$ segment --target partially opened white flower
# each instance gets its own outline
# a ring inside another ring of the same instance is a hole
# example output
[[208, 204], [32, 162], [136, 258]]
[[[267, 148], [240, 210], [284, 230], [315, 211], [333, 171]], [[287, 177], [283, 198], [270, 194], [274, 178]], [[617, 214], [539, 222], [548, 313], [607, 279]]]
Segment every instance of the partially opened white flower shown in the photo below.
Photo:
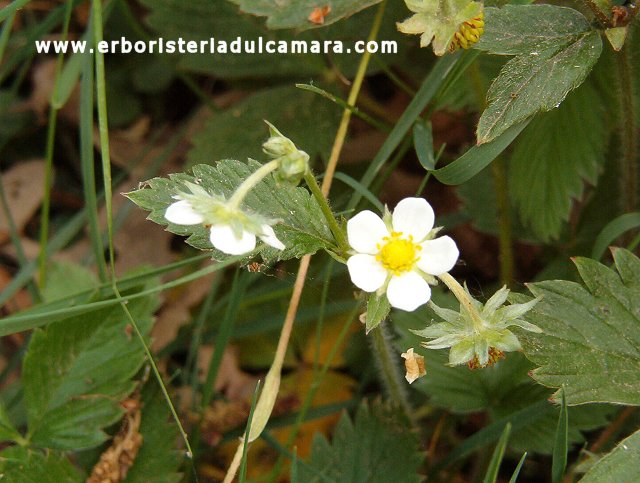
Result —
[[347, 228], [348, 240], [350, 245], [356, 253], [348, 259], [347, 264], [351, 279], [356, 286], [367, 292], [386, 293], [391, 306], [408, 311], [412, 311], [429, 301], [431, 294], [429, 283], [435, 283], [435, 277], [451, 270], [458, 259], [459, 252], [455, 242], [448, 236], [435, 238], [438, 229], [434, 229], [434, 212], [428, 202], [421, 198], [407, 198], [399, 202], [392, 214], [387, 212], [383, 219], [371, 211], [362, 211], [348, 221]]
[[173, 197], [178, 200], [170, 205], [165, 212], [165, 217], [169, 222], [180, 225], [195, 225], [202, 224], [210, 226], [210, 240], [213, 246], [224, 253], [231, 255], [239, 255], [250, 252], [256, 248], [256, 235], [268, 245], [280, 250], [285, 248], [284, 244], [278, 239], [268, 220], [256, 214], [250, 214], [231, 206], [220, 197], [213, 196], [200, 186], [189, 183], [191, 194], [183, 193]]

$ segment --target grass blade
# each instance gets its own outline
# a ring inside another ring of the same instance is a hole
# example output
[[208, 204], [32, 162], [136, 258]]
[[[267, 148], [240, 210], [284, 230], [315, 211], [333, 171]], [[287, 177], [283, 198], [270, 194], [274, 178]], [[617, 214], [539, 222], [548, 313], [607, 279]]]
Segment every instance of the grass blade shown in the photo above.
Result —
[[510, 479], [508, 483], [516, 483], [520, 472], [525, 460], [527, 456], [527, 455], [526, 451], [522, 456]]
[[255, 389], [249, 414], [246, 429], [243, 438], [243, 447], [242, 456], [239, 474], [239, 483], [244, 483], [246, 479], [247, 458], [248, 454], [248, 441], [254, 412], [258, 397], [260, 385], [260, 381], [258, 381]]
[[598, 235], [594, 243], [591, 256], [594, 260], [600, 260], [609, 245], [613, 243], [616, 239], [626, 232], [636, 228], [640, 227], [640, 212], [634, 212], [621, 215], [607, 224]]
[[435, 170], [435, 157], [433, 147], [433, 136], [431, 123], [418, 121], [414, 124], [413, 132], [414, 148], [420, 163], [427, 171]]
[[[420, 88], [394, 127], [369, 166], [360, 183], [368, 188], [374, 180], [381, 169], [402, 141], [424, 109], [433, 99], [438, 90], [460, 58], [459, 53], [439, 58], [423, 82]], [[358, 204], [363, 196], [356, 191], [348, 204], [348, 210], [354, 209]]]
[[494, 483], [497, 481], [498, 475], [511, 430], [511, 424], [507, 423], [504, 429], [492, 456], [483, 481], [485, 483]]
[[442, 168], [433, 171], [434, 176], [441, 182], [448, 185], [458, 185], [470, 179], [491, 163], [498, 155], [502, 153], [530, 122], [530, 119], [522, 122], [511, 127], [491, 142], [474, 146], [455, 161]]

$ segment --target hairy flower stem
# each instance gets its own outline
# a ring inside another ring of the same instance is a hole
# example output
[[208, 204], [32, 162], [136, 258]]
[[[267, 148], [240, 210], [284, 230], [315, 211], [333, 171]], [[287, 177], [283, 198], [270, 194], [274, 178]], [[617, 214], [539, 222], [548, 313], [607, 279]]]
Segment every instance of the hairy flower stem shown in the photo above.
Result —
[[[300, 262], [289, 305], [281, 333], [273, 365], [280, 371], [295, 319], [301, 295], [304, 287], [311, 258], [311, 255], [305, 255]], [[341, 123], [337, 132], [321, 189], [322, 194], [327, 197], [346, 135], [351, 112], [349, 109], [345, 109]], [[370, 53], [365, 53], [361, 58], [359, 67], [348, 98], [350, 107], [355, 105], [366, 72], [370, 57]], [[386, 2], [385, 0], [380, 5], [369, 36], [369, 40], [376, 40], [379, 31]], [[239, 462], [235, 465], [231, 465], [228, 470], [224, 481], [232, 481], [238, 470]], [[267, 388], [266, 384], [260, 396], [254, 414], [257, 415]], [[267, 408], [268, 404], [264, 404], [263, 408]], [[244, 443], [240, 441], [240, 449]], [[254, 432], [252, 422], [252, 433]], [[273, 368], [268, 372], [272, 373]], [[275, 393], [277, 394], [277, 387]]]
[[262, 166], [258, 169], [242, 182], [228, 201], [227, 204], [230, 208], [239, 208], [246, 195], [269, 174], [279, 168], [280, 160], [272, 160]]
[[339, 249], [345, 254], [349, 249], [349, 245], [343, 229], [339, 225], [328, 203], [326, 198], [317, 182], [315, 176], [309, 172], [303, 176], [314, 197], [318, 203], [327, 222], [331, 231], [335, 238]]
[[620, 169], [619, 173], [622, 208], [624, 212], [634, 212], [638, 206], [638, 152], [637, 129], [635, 116], [636, 110], [633, 83], [634, 75], [630, 49], [629, 38], [625, 45], [616, 56], [619, 83], [620, 125], [621, 146]]
[[500, 278], [501, 282], [509, 287], [513, 287], [514, 264], [513, 241], [509, 204], [505, 165], [504, 161], [501, 157], [497, 157], [491, 165], [492, 173], [495, 186], [499, 233], [499, 244]]
[[[514, 266], [513, 237], [512, 232], [505, 164], [502, 158], [499, 155], [491, 164], [492, 174], [496, 196], [499, 236], [499, 248], [500, 278], [501, 282], [509, 287], [513, 286], [514, 274]], [[474, 90], [477, 106], [482, 112], [486, 107], [485, 95], [486, 89], [483, 77], [477, 62], [474, 62], [470, 69], [470, 73]]]
[[477, 332], [481, 332], [484, 328], [481, 317], [468, 294], [460, 284], [448, 272], [438, 276], [438, 277], [451, 291], [462, 305], [467, 311], [472, 319], [474, 328]]
[[410, 421], [414, 421], [413, 414], [405, 389], [405, 382], [397, 362], [398, 357], [397, 352], [392, 345], [392, 335], [389, 330], [387, 325], [384, 321], [375, 329], [370, 332], [371, 338], [372, 352], [379, 370], [379, 374], [384, 387], [390, 398], [404, 413]]

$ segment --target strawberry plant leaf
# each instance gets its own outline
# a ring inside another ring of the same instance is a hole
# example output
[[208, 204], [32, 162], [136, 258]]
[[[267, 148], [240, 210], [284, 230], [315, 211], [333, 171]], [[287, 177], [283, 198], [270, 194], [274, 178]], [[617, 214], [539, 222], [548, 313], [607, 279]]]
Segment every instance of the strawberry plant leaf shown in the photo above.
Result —
[[623, 440], [609, 453], [597, 462], [594, 465], [584, 476], [580, 481], [582, 483], [605, 483], [614, 481], [617, 483], [632, 483], [637, 481], [638, 473], [638, 468], [640, 468], [640, 430]]
[[520, 336], [526, 356], [538, 366], [532, 373], [535, 380], [544, 385], [557, 388], [564, 386], [567, 402], [571, 405], [598, 402], [635, 405], [640, 405], [640, 260], [629, 251], [622, 249], [613, 249], [615, 270], [586, 257], [573, 260], [585, 285], [561, 280], [534, 283], [529, 286], [530, 292], [543, 298], [528, 315], [528, 320], [541, 328], [543, 332], [539, 334], [524, 334]]
[[[266, 261], [282, 260], [299, 257], [333, 245], [333, 238], [318, 204], [306, 189], [278, 183], [274, 176], [269, 176], [249, 192], [244, 201], [243, 208], [282, 221], [273, 227], [278, 237], [287, 248], [281, 251], [267, 247], [261, 252]], [[212, 250], [214, 259], [223, 260], [229, 256], [211, 248], [208, 229], [201, 225], [182, 226], [168, 223], [164, 216], [168, 206], [175, 201], [172, 196], [184, 190], [184, 181], [198, 183], [213, 194], [220, 194], [228, 198], [241, 182], [262, 165], [252, 159], [246, 164], [235, 160], [222, 160], [214, 166], [206, 165], [197, 165], [192, 168], [193, 175], [179, 174], [170, 175], [169, 179], [155, 178], [145, 183], [145, 188], [126, 194], [132, 201], [142, 208], [151, 212], [147, 218], [161, 225], [167, 225], [170, 232], [181, 235], [188, 235], [187, 243], [201, 250]]]
[[313, 482], [336, 481], [365, 481], [373, 483], [379, 482], [400, 481], [409, 483], [422, 481], [418, 472], [424, 456], [418, 449], [418, 441], [417, 434], [409, 430], [408, 424], [399, 413], [379, 404], [369, 404], [365, 402], [359, 408], [353, 421], [344, 413], [334, 431], [332, 442], [328, 442], [323, 436], [316, 434], [313, 441], [311, 456], [307, 464], [298, 466], [298, 481]]
[[[139, 340], [131, 332], [121, 307], [117, 306], [100, 310], [88, 315], [79, 315], [34, 331], [23, 365], [24, 399], [27, 411], [28, 427], [27, 439], [34, 446], [54, 449], [73, 450], [95, 447], [107, 438], [102, 429], [118, 420], [122, 413], [119, 401], [132, 391], [134, 384], [132, 378], [143, 364], [145, 356]], [[157, 297], [147, 297], [131, 301], [128, 306], [143, 333], [148, 333], [152, 324], [152, 315], [157, 306]]]
[[[478, 122], [477, 135], [478, 144], [489, 142], [514, 125], [541, 111], [548, 111], [559, 106], [569, 92], [582, 83], [601, 54], [602, 41], [599, 33], [591, 28], [587, 20], [576, 10], [553, 6], [530, 6], [524, 5], [501, 9], [488, 9], [486, 40], [478, 43], [477, 48], [496, 54], [517, 55], [507, 63], [490, 87], [487, 96], [488, 105]], [[539, 26], [548, 22], [551, 26], [546, 29]], [[559, 30], [559, 35], [552, 35], [553, 30]], [[521, 39], [521, 29], [525, 29], [525, 34]]]

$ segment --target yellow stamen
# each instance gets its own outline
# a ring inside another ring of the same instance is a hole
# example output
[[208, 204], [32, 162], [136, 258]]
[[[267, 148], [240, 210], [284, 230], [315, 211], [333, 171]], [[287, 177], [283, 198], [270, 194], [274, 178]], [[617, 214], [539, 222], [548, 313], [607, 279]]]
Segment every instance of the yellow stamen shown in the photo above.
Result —
[[383, 238], [384, 244], [378, 244], [377, 247], [379, 251], [375, 258], [387, 269], [397, 275], [411, 270], [419, 258], [418, 252], [423, 248], [414, 242], [411, 235], [404, 238], [402, 232], [392, 232], [390, 236]]
[[454, 35], [449, 46], [449, 51], [452, 53], [460, 48], [467, 49], [471, 48], [480, 38], [484, 30], [484, 14], [482, 11], [479, 15], [470, 20], [463, 22], [460, 26], [458, 31]]

